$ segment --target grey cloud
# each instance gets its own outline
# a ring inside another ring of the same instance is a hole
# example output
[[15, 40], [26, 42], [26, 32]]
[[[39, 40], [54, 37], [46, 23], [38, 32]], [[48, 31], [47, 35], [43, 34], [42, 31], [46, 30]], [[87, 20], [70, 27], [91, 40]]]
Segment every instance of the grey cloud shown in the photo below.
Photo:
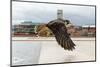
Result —
[[95, 22], [95, 9], [94, 7], [82, 6], [67, 5], [52, 4], [47, 4], [33, 3], [27, 3], [17, 2], [13, 2], [13, 6], [12, 9], [13, 7], [12, 14], [13, 15], [12, 18], [14, 20], [30, 20], [34, 22], [46, 22], [46, 23], [51, 20], [56, 19], [57, 13], [57, 9], [62, 9], [64, 13], [64, 17], [65, 19], [67, 18], [71, 20], [74, 24], [82, 24], [80, 25], [88, 23], [90, 24], [94, 24]]

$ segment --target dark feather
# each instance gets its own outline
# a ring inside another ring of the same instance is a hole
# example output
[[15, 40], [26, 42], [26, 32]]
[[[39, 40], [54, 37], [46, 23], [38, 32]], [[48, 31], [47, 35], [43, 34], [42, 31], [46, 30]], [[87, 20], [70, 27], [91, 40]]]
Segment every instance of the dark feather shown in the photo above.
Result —
[[64, 20], [60, 19], [55, 19], [57, 20], [54, 20], [48, 23], [47, 26], [53, 33], [54, 34], [57, 41], [60, 46], [61, 44], [61, 48], [62, 47], [66, 50], [71, 50], [75, 49], [75, 45], [69, 36], [69, 33], [67, 33], [67, 29], [64, 23]]

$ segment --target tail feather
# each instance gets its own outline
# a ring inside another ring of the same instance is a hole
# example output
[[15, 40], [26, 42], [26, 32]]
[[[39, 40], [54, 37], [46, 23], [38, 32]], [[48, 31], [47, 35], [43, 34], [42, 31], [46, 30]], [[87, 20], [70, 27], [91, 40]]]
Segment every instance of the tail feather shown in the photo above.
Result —
[[71, 50], [75, 49], [75, 44], [71, 41], [73, 40], [70, 39], [66, 40], [66, 43], [64, 47], [65, 50]]
[[[56, 31], [57, 35], [55, 35], [56, 39], [59, 45], [60, 45], [62, 48], [64, 48], [65, 50], [72, 50], [75, 49], [75, 45], [73, 42], [69, 37], [66, 37], [65, 35], [60, 35], [60, 32]], [[58, 36], [57, 36], [58, 35]]]

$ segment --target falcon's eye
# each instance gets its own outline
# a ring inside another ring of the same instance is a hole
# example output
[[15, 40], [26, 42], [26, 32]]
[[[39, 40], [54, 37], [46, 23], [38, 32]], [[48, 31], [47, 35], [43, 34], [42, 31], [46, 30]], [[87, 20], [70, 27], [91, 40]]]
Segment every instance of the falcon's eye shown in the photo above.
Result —
[[65, 20], [66, 23], [69, 24], [70, 24], [70, 21], [69, 20]]
[[67, 24], [70, 24], [70, 22], [67, 22]]

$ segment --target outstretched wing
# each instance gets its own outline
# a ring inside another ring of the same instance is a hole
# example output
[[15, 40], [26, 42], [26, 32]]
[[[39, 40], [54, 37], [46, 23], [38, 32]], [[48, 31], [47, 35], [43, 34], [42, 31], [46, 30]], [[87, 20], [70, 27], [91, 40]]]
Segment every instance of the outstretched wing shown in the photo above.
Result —
[[64, 23], [60, 23], [56, 22], [51, 25], [50, 24], [48, 28], [54, 33], [52, 34], [54, 34], [57, 41], [59, 45], [62, 45], [60, 46], [66, 50], [71, 50], [75, 49], [75, 45], [69, 36], [68, 32], [67, 34], [67, 29]]

